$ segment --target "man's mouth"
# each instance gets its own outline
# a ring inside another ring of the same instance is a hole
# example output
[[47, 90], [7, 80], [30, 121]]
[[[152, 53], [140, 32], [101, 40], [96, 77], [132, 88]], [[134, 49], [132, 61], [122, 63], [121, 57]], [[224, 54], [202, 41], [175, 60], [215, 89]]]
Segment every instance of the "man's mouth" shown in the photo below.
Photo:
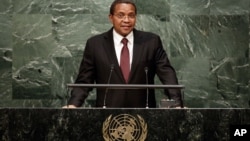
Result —
[[122, 26], [123, 29], [130, 29], [130, 26]]

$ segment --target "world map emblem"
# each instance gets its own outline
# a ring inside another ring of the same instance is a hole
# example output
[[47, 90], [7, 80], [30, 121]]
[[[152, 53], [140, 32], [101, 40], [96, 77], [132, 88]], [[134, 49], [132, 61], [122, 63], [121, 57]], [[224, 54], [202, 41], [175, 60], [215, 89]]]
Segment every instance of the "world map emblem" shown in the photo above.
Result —
[[104, 141], [143, 141], [146, 139], [147, 135], [147, 125], [144, 120], [140, 115], [134, 116], [133, 116], [129, 114], [119, 114], [121, 115], [114, 116], [110, 115], [103, 123], [103, 127], [102, 129]]

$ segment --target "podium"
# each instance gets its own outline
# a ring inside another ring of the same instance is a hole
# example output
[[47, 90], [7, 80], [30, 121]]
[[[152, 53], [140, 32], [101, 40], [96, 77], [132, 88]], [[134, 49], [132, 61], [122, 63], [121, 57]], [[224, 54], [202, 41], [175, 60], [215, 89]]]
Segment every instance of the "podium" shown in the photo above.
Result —
[[[37, 141], [130, 141], [190, 141], [188, 140], [197, 141], [205, 140], [222, 141], [228, 141], [231, 139], [232, 131], [230, 127], [233, 125], [250, 125], [250, 109], [195, 109], [183, 108], [179, 109], [169, 108], [108, 108], [81, 108], [73, 109], [51, 108], [0, 108], [0, 140]], [[108, 87], [117, 88], [125, 87], [132, 88], [144, 88], [153, 87], [161, 88], [166, 86], [158, 85], [128, 86], [110, 85]], [[107, 85], [96, 85], [96, 87], [107, 87]], [[83, 87], [89, 87], [87, 84]]]
[[[158, 108], [150, 109], [113, 109], [83, 108], [75, 109], [29, 108], [24, 109], [18, 108], [0, 108], [0, 139], [5, 140], [32, 141], [34, 140], [39, 141], [102, 141], [109, 138], [109, 141], [130, 139], [129, 137], [137, 139], [145, 139], [145, 141], [203, 141], [207, 140], [222, 141], [230, 141], [230, 125], [243, 125], [250, 124], [250, 109], [162, 109]], [[134, 130], [129, 130], [128, 126], [133, 127]], [[125, 134], [131, 136], [122, 136]]]
[[[107, 94], [109, 89], [147, 89], [147, 101], [148, 101], [148, 90], [151, 89], [179, 89], [180, 91], [185, 88], [184, 85], [164, 85], [146, 84], [67, 84], [67, 87], [70, 88], [74, 88], [78, 87], [85, 88], [102, 88], [106, 89], [106, 93]], [[174, 101], [172, 100], [170, 100], [162, 99], [160, 102], [161, 107], [165, 107], [168, 108], [172, 106], [170, 105], [174, 105]], [[182, 101], [184, 101], [184, 95], [182, 91], [181, 93], [181, 97]], [[104, 102], [104, 109], [105, 107], [105, 100]], [[183, 103], [182, 103], [181, 107], [183, 107]], [[106, 100], [106, 94], [105, 97], [104, 99]], [[68, 90], [68, 94], [69, 94], [69, 88]], [[145, 107], [148, 108], [148, 106]], [[68, 96], [69, 98], [69, 95], [67, 95]]]

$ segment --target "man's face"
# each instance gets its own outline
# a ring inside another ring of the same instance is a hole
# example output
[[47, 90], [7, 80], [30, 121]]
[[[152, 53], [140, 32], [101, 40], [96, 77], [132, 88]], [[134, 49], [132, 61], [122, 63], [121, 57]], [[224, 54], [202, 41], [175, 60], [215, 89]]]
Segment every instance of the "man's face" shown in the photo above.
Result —
[[135, 25], [136, 21], [136, 15], [134, 6], [130, 4], [122, 3], [121, 4], [117, 4], [115, 7], [114, 13], [112, 16], [110, 13], [109, 18], [113, 26], [116, 32], [123, 36], [127, 36], [133, 29]]

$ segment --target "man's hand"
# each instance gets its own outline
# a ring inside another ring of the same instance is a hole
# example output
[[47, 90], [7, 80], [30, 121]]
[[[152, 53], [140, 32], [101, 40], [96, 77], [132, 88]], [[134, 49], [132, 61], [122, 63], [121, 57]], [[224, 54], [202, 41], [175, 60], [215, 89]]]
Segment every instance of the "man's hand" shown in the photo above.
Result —
[[63, 108], [78, 108], [76, 106], [72, 105], [67, 105], [65, 106], [61, 107]]

